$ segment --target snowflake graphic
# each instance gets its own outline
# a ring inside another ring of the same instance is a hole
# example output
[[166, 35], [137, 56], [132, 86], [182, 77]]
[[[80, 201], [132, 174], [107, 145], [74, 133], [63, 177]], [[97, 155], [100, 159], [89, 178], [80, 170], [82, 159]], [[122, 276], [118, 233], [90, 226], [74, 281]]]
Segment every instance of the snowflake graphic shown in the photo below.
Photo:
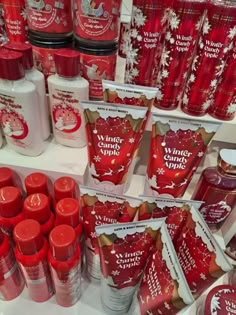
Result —
[[199, 46], [202, 50], [204, 48], [204, 44], [201, 38], [200, 38], [199, 42]]
[[189, 101], [188, 95], [186, 94], [184, 94], [183, 99], [182, 101], [184, 105], [187, 105]]
[[157, 157], [156, 153], [155, 155], [154, 153], [153, 158], [156, 159]]
[[164, 305], [166, 309], [170, 310], [170, 305], [166, 302], [165, 301]]
[[171, 32], [167, 32], [166, 35], [166, 40], [167, 40], [172, 44], [175, 42], [171, 35]]
[[235, 26], [229, 30], [229, 35], [227, 36], [231, 39], [233, 39], [235, 37], [236, 33], [236, 26]]
[[141, 11], [140, 13], [139, 13], [134, 16], [134, 20], [138, 28], [139, 27], [140, 27], [144, 25], [146, 21], [146, 15], [145, 17]]
[[25, 22], [27, 19], [27, 13], [25, 8], [24, 7], [21, 11], [20, 15], [21, 15]]
[[206, 280], [207, 279], [205, 275], [202, 273], [201, 272], [200, 276], [202, 280]]
[[223, 52], [226, 53], [232, 50], [233, 46], [233, 42], [232, 41], [229, 45], [224, 48]]
[[127, 64], [131, 66], [132, 68], [133, 66], [133, 65], [138, 63], [136, 59], [138, 56], [138, 49], [134, 49], [132, 46], [132, 43], [129, 48], [129, 50], [127, 54]]
[[183, 75], [183, 78], [186, 79], [188, 74], [187, 70]]
[[189, 80], [189, 81], [193, 83], [194, 82], [196, 78], [194, 74], [191, 74]]
[[205, 111], [209, 108], [211, 104], [211, 100], [208, 100], [204, 102], [202, 106], [202, 109]]
[[172, 44], [176, 43], [175, 42], [175, 41], [172, 37], [170, 40], [171, 45]]
[[121, 44], [121, 48], [120, 46], [122, 53], [126, 55], [129, 50], [129, 45], [128, 41], [124, 40], [123, 40]]
[[195, 57], [192, 64], [192, 70], [195, 71], [196, 71], [196, 65], [198, 61], [199, 57], [200, 56], [195, 56]]
[[171, 9], [170, 16], [170, 28], [173, 30], [178, 28], [180, 21], [180, 20], [177, 16], [175, 12], [172, 10]]
[[161, 58], [161, 65], [166, 66], [168, 66], [168, 61], [167, 60], [169, 57], [170, 52], [165, 50], [164, 48]]
[[158, 175], [164, 175], [165, 171], [163, 168], [158, 168], [157, 171]]
[[97, 236], [96, 232], [91, 232], [90, 235], [91, 238], [93, 239], [97, 238]]
[[101, 161], [101, 157], [99, 156], [94, 156], [94, 158], [93, 158], [95, 162], [99, 163]]
[[142, 36], [140, 35], [138, 35], [137, 38], [138, 41], [142, 41]]
[[137, 68], [133, 68], [131, 71], [133, 77], [134, 76], [135, 77], [139, 75], [139, 70]]
[[130, 138], [129, 141], [129, 143], [132, 143], [130, 144], [134, 143], [135, 139], [134, 138]]
[[227, 109], [227, 114], [232, 114], [236, 113], [236, 103], [232, 103], [232, 105], [231, 103]]
[[209, 22], [208, 17], [206, 17], [203, 25], [203, 32], [202, 30], [203, 34], [208, 34], [211, 28], [211, 26]]
[[198, 32], [201, 28], [202, 24], [202, 16], [198, 21], [196, 25], [196, 29]]
[[110, 273], [114, 276], [117, 276], [121, 273], [117, 270], [114, 270]]
[[133, 82], [134, 77], [132, 73], [132, 68], [131, 70], [127, 70], [125, 76], [125, 78], [126, 82], [131, 83]]
[[219, 296], [218, 298], [215, 294], [212, 298], [211, 303], [211, 307], [210, 305], [211, 309], [211, 314], [215, 314], [215, 315], [217, 314], [217, 310], [221, 309], [220, 305]]
[[162, 100], [163, 99], [163, 95], [161, 91], [160, 90], [159, 88], [156, 95], [156, 99], [158, 100]]
[[211, 81], [210, 86], [212, 87], [216, 87], [217, 83], [217, 80], [215, 79]]
[[167, 78], [169, 74], [169, 72], [165, 69], [164, 69], [161, 74], [163, 78]]
[[197, 156], [200, 157], [201, 157], [205, 154], [201, 151], [200, 151]]
[[131, 37], [136, 38], [137, 38], [138, 34], [138, 33], [137, 29], [132, 29], [131, 32]]

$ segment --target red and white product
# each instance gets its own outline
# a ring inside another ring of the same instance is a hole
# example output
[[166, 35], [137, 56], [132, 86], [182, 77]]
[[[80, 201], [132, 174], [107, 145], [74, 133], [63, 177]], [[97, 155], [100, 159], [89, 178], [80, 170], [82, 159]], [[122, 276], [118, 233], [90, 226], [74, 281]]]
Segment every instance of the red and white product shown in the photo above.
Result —
[[71, 226], [65, 225], [59, 225], [52, 230], [49, 237], [50, 249], [48, 255], [48, 259], [55, 291], [56, 300], [58, 304], [65, 307], [69, 307], [75, 304], [79, 300], [81, 293], [81, 255], [79, 247], [76, 241], [76, 235], [74, 230]]
[[0, 229], [0, 300], [4, 300], [6, 301], [11, 300], [17, 297], [23, 291], [24, 285], [24, 281], [15, 258], [13, 250], [7, 236], [3, 234]]
[[74, 0], [74, 30], [75, 34], [85, 40], [98, 41], [97, 45], [102, 42], [105, 46], [106, 43], [117, 41], [118, 37], [121, 0], [99, 0], [95, 2], [88, 1], [82, 0], [83, 1]]
[[155, 246], [157, 237], [161, 227], [164, 222], [164, 218], [158, 220], [149, 220], [141, 222], [137, 222], [122, 224], [105, 225], [96, 227], [96, 232], [98, 236], [100, 251], [101, 269], [102, 273], [101, 284], [101, 293], [103, 308], [110, 314], [124, 314], [129, 310], [133, 297], [143, 273], [148, 258]]
[[130, 33], [130, 41], [127, 55], [126, 64], [125, 83], [128, 83], [140, 85], [151, 86], [153, 82], [153, 71], [159, 59], [157, 57], [158, 53], [161, 49], [160, 38], [161, 40], [161, 34], [163, 30], [163, 26], [167, 18], [166, 11], [166, 6], [168, 1], [159, 1], [154, 3], [154, 1], [134, 0], [133, 2], [131, 22]]
[[30, 195], [24, 200], [23, 209], [24, 214], [26, 219], [31, 219], [35, 220], [40, 223], [42, 234], [47, 238], [49, 234], [52, 229], [53, 229], [55, 221], [54, 215], [50, 210], [50, 205], [48, 196], [40, 193], [35, 193], [37, 194], [32, 194]]
[[169, 26], [165, 34], [165, 36], [157, 81], [157, 86], [159, 90], [157, 101], [155, 105], [160, 108], [171, 110], [176, 108], [180, 99], [191, 63], [194, 56], [193, 52], [196, 46], [203, 20], [206, 6], [206, 0], [175, 0], [169, 14]]
[[47, 195], [49, 195], [48, 184], [48, 179], [46, 175], [42, 173], [38, 172], [34, 172], [36, 173], [32, 173], [25, 177], [25, 178], [24, 182], [27, 195], [35, 194], [39, 193]]
[[25, 279], [29, 294], [32, 300], [36, 302], [42, 302], [47, 300], [51, 297], [53, 293], [53, 289], [52, 284], [47, 258], [48, 248], [48, 244], [46, 240], [43, 236], [41, 232], [40, 224], [36, 221], [31, 219], [28, 219], [21, 222], [15, 227], [14, 232], [14, 239], [16, 243], [15, 252], [16, 258], [18, 262]]
[[0, 46], [1, 46], [5, 43], [7, 42], [7, 37], [6, 33], [4, 20], [3, 17], [3, 10], [1, 5], [0, 8]]
[[118, 49], [118, 55], [122, 58], [126, 59], [129, 47], [130, 33], [129, 35], [130, 29], [131, 18], [130, 15], [121, 15], [121, 19], [119, 36]]
[[215, 287], [210, 291], [205, 299], [204, 304], [202, 304], [200, 308], [197, 311], [197, 315], [233, 315], [235, 314], [236, 306], [236, 289], [234, 286], [226, 285], [220, 285]]
[[95, 230], [96, 226], [107, 224], [114, 224], [127, 222], [131, 222], [133, 221], [141, 203], [141, 200], [129, 197], [116, 195], [105, 193], [84, 187], [80, 187], [83, 223], [85, 238], [85, 250], [86, 258], [87, 276], [91, 279], [99, 280], [101, 276], [99, 249], [98, 241]]
[[152, 197], [140, 196], [143, 202], [139, 210], [139, 214], [138, 219], [140, 221], [150, 219], [165, 218], [165, 222], [172, 241], [175, 245], [175, 242], [178, 238], [183, 228], [186, 223], [191, 206], [198, 210], [202, 204], [202, 202], [194, 201], [190, 200], [161, 198], [156, 197]]
[[59, 200], [66, 198], [77, 198], [78, 196], [78, 188], [74, 179], [68, 176], [64, 176], [59, 178], [54, 182], [54, 200], [56, 204]]
[[179, 262], [169, 234], [166, 226], [164, 223], [160, 230], [160, 234], [156, 243], [156, 245], [151, 254], [148, 260], [137, 294], [135, 294], [129, 314], [132, 315], [160, 314], [167, 315], [173, 315], [178, 313], [182, 309], [188, 305], [193, 303], [194, 299], [189, 288]]
[[42, 0], [38, 1], [34, 0], [26, 0], [26, 10], [29, 29], [43, 34], [40, 35], [45, 36], [45, 32], [47, 37], [51, 35], [53, 36], [58, 35], [66, 35], [66, 33], [71, 33], [73, 28], [72, 23], [72, 5], [71, 1], [62, 0], [58, 1], [50, 0]]
[[149, 159], [147, 171], [147, 180], [145, 190], [145, 195], [162, 195], [176, 197], [174, 198], [182, 197], [186, 190], [197, 168], [205, 154], [207, 147], [220, 125], [217, 123], [200, 121], [164, 116], [153, 114], [151, 146], [150, 145]]
[[27, 20], [27, 16], [25, 8], [25, 1], [23, 0], [1, 0], [1, 2], [3, 9], [3, 17], [8, 41], [13, 42], [19, 42], [23, 43], [28, 39], [28, 35], [27, 33], [28, 29]]
[[6, 140], [10, 148], [19, 153], [30, 156], [37, 156], [41, 154], [44, 148], [42, 130], [40, 116], [40, 107], [38, 102], [36, 89], [34, 84], [26, 80], [25, 73], [23, 66], [23, 57], [21, 53], [7, 50], [0, 50], [0, 120]]
[[84, 118], [80, 104], [80, 102], [88, 100], [89, 96], [89, 85], [88, 81], [80, 76], [80, 54], [74, 50], [64, 49], [54, 53], [54, 58], [56, 69], [56, 74], [49, 77], [48, 80], [48, 84], [53, 131], [56, 141], [61, 144], [71, 147], [82, 147], [86, 145], [85, 125]]
[[11, 186], [7, 186], [0, 189], [0, 228], [11, 240], [14, 227], [21, 221], [24, 219], [24, 215], [22, 211], [22, 198], [20, 190], [18, 188]]
[[128, 176], [131, 164], [143, 134], [143, 122], [146, 120], [147, 108], [143, 108], [134, 106], [119, 105], [95, 102], [82, 102], [86, 122], [86, 127], [88, 148], [89, 170], [89, 184], [92, 188], [122, 194], [127, 186]]
[[49, 116], [48, 103], [47, 105], [46, 92], [45, 87], [44, 76], [41, 72], [34, 68], [33, 55], [32, 46], [28, 44], [22, 43], [9, 43], [5, 45], [4, 44], [4, 48], [22, 53], [23, 57], [23, 64], [25, 71], [25, 75], [26, 79], [34, 84], [36, 89], [39, 104], [40, 108], [40, 116], [43, 139], [46, 140], [50, 135]]
[[232, 267], [225, 255], [204, 221], [198, 210], [191, 207], [186, 221], [177, 239], [174, 243], [175, 248], [179, 262], [182, 268], [188, 284], [193, 295], [196, 298], [201, 295], [203, 291], [210, 287], [215, 281], [225, 273], [231, 270]]
[[56, 215], [55, 224], [56, 225], [66, 224], [72, 227], [75, 231], [78, 245], [81, 246], [81, 244], [83, 233], [83, 226], [81, 222], [80, 221], [80, 205], [78, 200], [74, 198], [64, 198], [59, 201], [56, 205], [55, 214]]
[[214, 100], [214, 93], [218, 87], [218, 83], [221, 78], [228, 57], [234, 46], [236, 15], [236, 6], [234, 1], [228, 1], [210, 0], [207, 5], [207, 13], [200, 34], [196, 51], [185, 88], [180, 104], [183, 111], [191, 115], [198, 116], [202, 116], [208, 112], [209, 108]]
[[2, 188], [8, 186], [15, 186], [14, 175], [14, 171], [7, 167], [0, 167], [0, 188]]

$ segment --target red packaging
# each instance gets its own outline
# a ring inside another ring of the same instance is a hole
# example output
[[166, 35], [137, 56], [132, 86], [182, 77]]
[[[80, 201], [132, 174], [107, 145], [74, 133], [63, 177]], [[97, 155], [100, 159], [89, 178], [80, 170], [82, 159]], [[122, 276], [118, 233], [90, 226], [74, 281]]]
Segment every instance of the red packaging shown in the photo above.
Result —
[[10, 168], [6, 167], [0, 167], [0, 188], [2, 188], [8, 186], [15, 186], [14, 181], [14, 174], [12, 170]]
[[129, 310], [133, 296], [141, 278], [148, 258], [155, 246], [157, 236], [161, 226], [164, 222], [163, 218], [158, 220], [149, 220], [141, 222], [133, 222], [133, 223], [105, 225], [96, 227], [96, 232], [98, 236], [100, 251], [100, 256], [102, 276], [101, 281], [101, 296], [104, 309], [111, 314], [124, 314]]
[[27, 21], [27, 16], [25, 8], [25, 1], [23, 0], [2, 0], [1, 3], [2, 3], [3, 11], [3, 15], [5, 26], [8, 41], [13, 42], [25, 42], [28, 38], [28, 33], [27, 35], [28, 27], [26, 19]]
[[136, 151], [137, 150], [144, 131], [142, 127], [146, 118], [147, 108], [136, 107], [136, 106], [119, 105], [95, 102], [82, 102], [82, 106], [84, 110], [88, 147], [89, 171], [89, 184], [93, 188], [121, 194], [124, 192], [127, 183], [130, 167]]
[[48, 255], [48, 259], [52, 276], [55, 292], [56, 301], [60, 305], [65, 307], [69, 307], [75, 304], [79, 300], [81, 293], [81, 271], [80, 264], [81, 260], [79, 247], [77, 245], [75, 232], [73, 228], [67, 225], [59, 225], [52, 230], [49, 237], [50, 249]]
[[126, 59], [129, 47], [130, 31], [130, 25], [131, 19], [129, 15], [122, 15], [121, 20], [123, 17], [123, 21], [121, 21], [120, 25], [119, 40], [118, 47], [119, 47], [118, 51], [118, 55], [122, 58]]
[[163, 224], [160, 230], [160, 233], [157, 240], [156, 245], [151, 254], [146, 265], [141, 283], [137, 293], [134, 297], [129, 315], [163, 314], [174, 315], [182, 309], [195, 301], [188, 286], [184, 275], [180, 265], [179, 265], [175, 250], [165, 224]]
[[46, 239], [42, 236], [40, 224], [36, 221], [31, 219], [27, 219], [17, 224], [14, 230], [14, 239], [16, 243], [15, 252], [16, 258], [18, 262], [25, 279], [29, 294], [32, 300], [36, 302], [42, 302], [47, 300], [51, 297], [53, 293], [53, 289], [47, 260], [48, 246]]
[[4, 20], [3, 17], [3, 11], [1, 5], [0, 6], [0, 46], [4, 45], [7, 41], [7, 37], [6, 33]]
[[11, 186], [7, 186], [5, 187], [0, 189], [0, 227], [3, 232], [10, 237], [11, 240], [12, 236], [13, 230], [18, 223], [24, 219], [24, 215], [22, 211], [22, 198], [20, 190], [18, 188]]
[[82, 39], [94, 41], [97, 41], [97, 45], [101, 45], [101, 43], [105, 45], [110, 42], [114, 42], [118, 39], [119, 23], [120, 12], [121, 0], [98, 0], [95, 2], [83, 0], [82, 1], [74, 0], [74, 33]]
[[68, 225], [74, 228], [76, 235], [77, 239], [77, 243], [81, 246], [81, 242], [83, 233], [83, 226], [81, 222], [80, 221], [80, 205], [78, 200], [74, 198], [64, 198], [59, 201], [56, 205], [55, 213], [56, 215], [55, 225], [67, 224]]
[[152, 135], [147, 173], [147, 181], [144, 194], [149, 195], [165, 194], [167, 196], [172, 196], [176, 198], [182, 197], [188, 186], [194, 173], [205, 154], [207, 147], [220, 125], [216, 123], [185, 119], [181, 118], [168, 118], [168, 116], [161, 116], [154, 114], [153, 115]]
[[54, 36], [58, 34], [62, 35], [66, 33], [71, 33], [73, 28], [72, 21], [72, 8], [71, 1], [61, 0], [57, 1], [51, 0], [43, 0], [39, 1], [33, 0], [26, 0], [26, 10], [29, 28], [31, 30], [42, 33], [47, 33], [46, 35], [47, 37]]
[[13, 250], [7, 236], [3, 234], [0, 229], [0, 296], [1, 300], [5, 300], [6, 301], [11, 300], [17, 297], [23, 291], [24, 285], [24, 281], [21, 274], [16, 261]]
[[127, 55], [126, 64], [125, 83], [128, 83], [140, 85], [151, 86], [153, 81], [153, 71], [158, 61], [156, 57], [157, 51], [160, 51], [160, 41], [162, 32], [166, 17], [165, 15], [166, 7], [168, 1], [134, 0], [133, 3], [130, 32], [130, 41]]
[[232, 286], [228, 285], [221, 285], [214, 287], [208, 294], [205, 300], [205, 302], [197, 311], [197, 315], [234, 315], [236, 310], [236, 288]]
[[129, 197], [124, 197], [116, 195], [101, 192], [91, 189], [84, 187], [80, 187], [81, 195], [82, 213], [84, 229], [85, 239], [86, 267], [87, 265], [87, 275], [90, 279], [94, 279], [99, 280], [101, 276], [98, 241], [96, 235], [95, 228], [100, 225], [107, 224], [114, 224], [124, 222], [132, 222], [136, 214], [141, 203], [141, 200]]
[[192, 207], [191, 207], [185, 224], [178, 238], [174, 243], [175, 250], [176, 250], [178, 259], [182, 268], [188, 284], [193, 295], [196, 298], [202, 294], [202, 292], [208, 288], [219, 278], [226, 272], [230, 271], [232, 267], [211, 232], [198, 211]]
[[191, 62], [194, 56], [194, 51], [197, 43], [200, 27], [201, 29], [206, 6], [206, 0], [175, 0], [169, 14], [169, 27], [166, 32], [157, 80], [157, 86], [160, 90], [157, 101], [154, 105], [160, 108], [171, 110], [177, 108], [188, 72], [191, 65]]
[[106, 79], [107, 80], [115, 80], [116, 63], [117, 55], [117, 45], [113, 45], [107, 48], [99, 48], [95, 47], [81, 46], [77, 41], [76, 46], [80, 53], [80, 62], [81, 66], [82, 76], [89, 81], [89, 98], [92, 99], [103, 100], [103, 95], [102, 80]]
[[36, 193], [38, 194], [32, 194], [27, 197], [24, 201], [23, 208], [25, 218], [35, 220], [40, 223], [42, 234], [47, 237], [54, 226], [55, 220], [54, 215], [50, 210], [50, 205], [48, 196], [40, 193]]
[[234, 1], [224, 1], [213, 0], [208, 1], [207, 12], [200, 35], [196, 52], [184, 91], [183, 97], [181, 101], [181, 107], [183, 111], [191, 115], [197, 116], [201, 116], [207, 113], [212, 101], [214, 98], [213, 94], [218, 88], [218, 81], [221, 77], [225, 64], [227, 58], [229, 53], [232, 49], [235, 35], [236, 13], [236, 6]]

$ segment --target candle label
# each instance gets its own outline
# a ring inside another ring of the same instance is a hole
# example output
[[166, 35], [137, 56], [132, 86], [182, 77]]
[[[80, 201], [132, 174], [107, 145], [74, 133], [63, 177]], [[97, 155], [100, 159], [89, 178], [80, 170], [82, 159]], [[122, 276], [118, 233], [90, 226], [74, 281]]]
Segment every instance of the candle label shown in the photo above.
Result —
[[38, 1], [34, 0], [26, 0], [27, 8], [27, 12], [29, 28], [37, 31], [51, 33], [66, 33], [72, 31], [72, 24], [71, 5], [70, 1], [58, 0], [42, 0]]
[[119, 24], [119, 19], [121, 0], [111, 0], [101, 1], [103, 0], [92, 1], [84, 0], [80, 1], [76, 0], [75, 3], [75, 32], [78, 36], [92, 40], [98, 40], [107, 41], [116, 40], [118, 36]]

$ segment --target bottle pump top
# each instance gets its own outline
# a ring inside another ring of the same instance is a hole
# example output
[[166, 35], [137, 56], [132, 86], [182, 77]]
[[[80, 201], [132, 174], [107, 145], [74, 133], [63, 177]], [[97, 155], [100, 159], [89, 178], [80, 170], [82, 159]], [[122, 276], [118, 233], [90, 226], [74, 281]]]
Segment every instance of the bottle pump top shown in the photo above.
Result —
[[28, 195], [36, 193], [48, 194], [48, 189], [47, 176], [42, 173], [38, 172], [28, 175], [25, 179], [25, 184], [26, 190]]
[[23, 57], [23, 65], [25, 70], [29, 70], [33, 68], [34, 63], [33, 62], [33, 54], [32, 47], [30, 44], [14, 42], [12, 42], [4, 45], [3, 47], [9, 50], [17, 52], [22, 53]]
[[19, 214], [21, 210], [22, 202], [20, 190], [17, 188], [12, 186], [8, 186], [0, 189], [0, 216], [8, 218], [9, 217], [13, 217]]
[[23, 65], [23, 56], [21, 53], [7, 50], [5, 49], [0, 49], [0, 77], [1, 79], [12, 80], [12, 81], [22, 79], [25, 75], [25, 73]]
[[43, 246], [44, 240], [41, 232], [41, 228], [40, 224], [36, 221], [31, 219], [26, 219], [17, 224], [14, 230], [13, 234], [16, 245], [19, 251], [24, 255], [33, 255], [39, 251]]
[[69, 198], [64, 198], [57, 203], [56, 208], [56, 220], [58, 225], [61, 224], [66, 224], [71, 226], [75, 228], [75, 227], [79, 225], [80, 221], [79, 216], [79, 211], [80, 207], [79, 206], [79, 202], [77, 199]]
[[1, 167], [0, 170], [0, 188], [2, 188], [8, 186], [13, 186], [14, 184], [14, 178], [13, 171], [9, 168], [5, 167]]
[[220, 152], [218, 159], [218, 164], [220, 168], [228, 174], [235, 175], [236, 175], [236, 150], [226, 149], [222, 149]]
[[68, 77], [69, 78], [78, 76], [80, 73], [80, 54], [77, 52], [73, 50], [69, 49], [62, 49], [60, 50], [54, 54], [54, 58], [56, 69], [57, 74], [64, 77]]
[[35, 220], [42, 224], [46, 222], [50, 217], [50, 208], [48, 196], [40, 193], [36, 193], [38, 194], [33, 194], [28, 196], [24, 201], [23, 210], [26, 218]]
[[49, 241], [52, 252], [53, 257], [57, 260], [60, 261], [65, 261], [70, 259], [75, 254], [76, 248], [76, 235], [74, 229], [70, 226], [64, 224], [62, 225], [56, 226], [50, 233], [49, 237]]

